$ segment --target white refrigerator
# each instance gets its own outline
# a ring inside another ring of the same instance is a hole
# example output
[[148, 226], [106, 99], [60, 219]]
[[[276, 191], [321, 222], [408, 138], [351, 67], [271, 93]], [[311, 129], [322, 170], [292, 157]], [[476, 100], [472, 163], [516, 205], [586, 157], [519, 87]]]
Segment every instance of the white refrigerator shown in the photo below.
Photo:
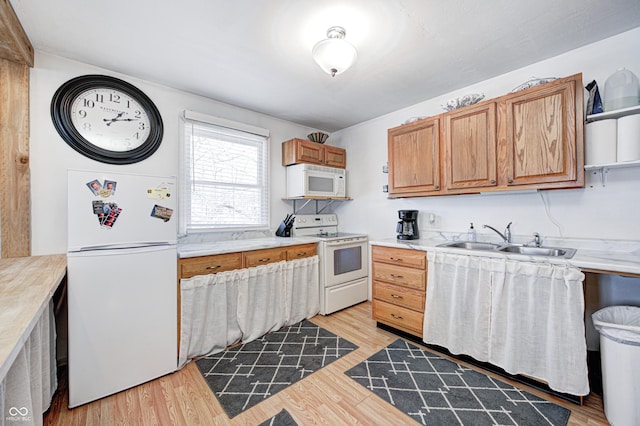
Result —
[[158, 177], [116, 173], [68, 170], [68, 342], [69, 404], [71, 408], [121, 391], [177, 370], [177, 252], [176, 181], [174, 177]]

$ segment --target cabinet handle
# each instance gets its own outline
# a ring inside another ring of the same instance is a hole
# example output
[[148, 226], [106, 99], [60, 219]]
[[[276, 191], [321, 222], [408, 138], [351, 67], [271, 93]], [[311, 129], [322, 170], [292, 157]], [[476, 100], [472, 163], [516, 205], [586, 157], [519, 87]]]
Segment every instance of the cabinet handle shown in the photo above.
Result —
[[304, 252], [300, 252], [302, 253], [298, 253], [298, 257], [301, 257], [306, 255], [308, 253]]
[[268, 258], [262, 258], [264, 259], [259, 259], [258, 262], [260, 263], [267, 262], [272, 259]]
[[492, 184], [496, 184], [496, 181], [495, 180], [491, 180], [490, 183]]
[[513, 179], [509, 178], [508, 181], [508, 183], [513, 183]]
[[396, 294], [390, 294], [391, 297], [397, 299], [401, 299], [404, 297]]
[[390, 257], [389, 260], [394, 261], [403, 261], [401, 260], [403, 259], [399, 258]]
[[441, 189], [440, 188], [439, 185], [435, 185], [434, 189], [437, 190]]
[[402, 275], [390, 274], [390, 277], [395, 278], [403, 278], [403, 276]]
[[402, 316], [391, 313], [390, 315], [394, 318], [397, 319], [403, 319], [403, 317]]
[[217, 269], [221, 267], [221, 265], [216, 265], [214, 266], [208, 266], [204, 269], [208, 270]]

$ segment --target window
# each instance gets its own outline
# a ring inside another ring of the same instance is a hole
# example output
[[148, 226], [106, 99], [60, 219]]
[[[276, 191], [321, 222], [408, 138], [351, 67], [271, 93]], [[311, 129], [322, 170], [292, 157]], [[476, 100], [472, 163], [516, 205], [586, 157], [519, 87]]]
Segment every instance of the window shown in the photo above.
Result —
[[243, 230], [269, 228], [268, 147], [268, 131], [255, 127], [207, 116], [186, 110], [183, 122], [184, 136], [182, 155], [183, 174], [182, 211], [182, 231], [187, 233], [192, 232], [218, 230]]

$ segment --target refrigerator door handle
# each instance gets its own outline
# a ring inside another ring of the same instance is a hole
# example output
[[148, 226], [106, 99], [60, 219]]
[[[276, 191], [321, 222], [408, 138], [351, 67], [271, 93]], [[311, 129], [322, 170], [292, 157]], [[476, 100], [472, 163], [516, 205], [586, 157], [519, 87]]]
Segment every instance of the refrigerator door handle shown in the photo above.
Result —
[[118, 250], [123, 249], [142, 248], [146, 248], [162, 246], [166, 246], [175, 245], [175, 242], [167, 241], [162, 242], [146, 242], [134, 243], [118, 244], [104, 245], [88, 246], [82, 247], [76, 251], [81, 252], [101, 250]]

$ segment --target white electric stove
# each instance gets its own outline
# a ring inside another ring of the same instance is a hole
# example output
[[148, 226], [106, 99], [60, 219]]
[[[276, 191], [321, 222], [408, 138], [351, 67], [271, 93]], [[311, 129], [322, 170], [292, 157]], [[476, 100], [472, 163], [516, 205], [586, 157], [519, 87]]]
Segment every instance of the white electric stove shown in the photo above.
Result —
[[318, 253], [320, 260], [320, 313], [326, 315], [367, 300], [368, 296], [368, 235], [338, 232], [338, 223], [336, 214], [319, 214], [317, 215], [296, 215], [292, 231], [293, 236], [314, 236], [319, 238]]

